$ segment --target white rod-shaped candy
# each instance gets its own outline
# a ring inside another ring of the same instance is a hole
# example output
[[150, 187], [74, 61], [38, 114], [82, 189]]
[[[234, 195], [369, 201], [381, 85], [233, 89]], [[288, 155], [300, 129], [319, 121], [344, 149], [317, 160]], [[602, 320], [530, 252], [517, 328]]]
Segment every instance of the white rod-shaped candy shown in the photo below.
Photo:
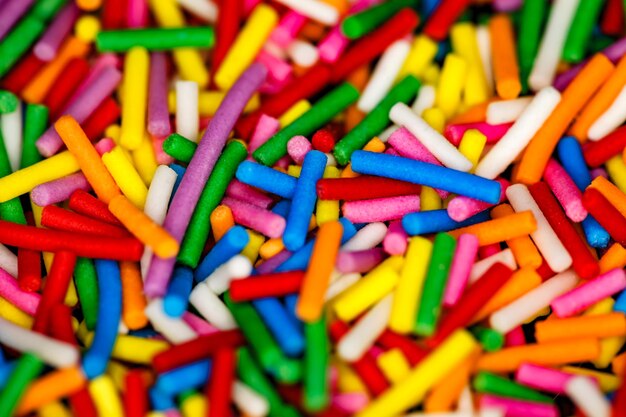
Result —
[[212, 290], [203, 282], [197, 285], [192, 291], [189, 298], [189, 301], [204, 318], [212, 325], [221, 330], [230, 330], [238, 328], [238, 327], [232, 315], [226, 306]]
[[198, 141], [199, 122], [198, 99], [199, 94], [198, 89], [198, 83], [191, 81], [176, 81], [176, 131], [177, 133], [194, 142]]
[[12, 112], [3, 114], [0, 118], [1, 122], [0, 128], [1, 127], [4, 140], [4, 143], [12, 171], [16, 171], [19, 170], [22, 151], [22, 103], [18, 100], [17, 108]]
[[493, 179], [502, 173], [517, 157], [521, 153], [544, 123], [561, 99], [560, 93], [552, 87], [548, 87], [541, 90], [532, 100], [510, 129], [504, 135], [481, 160], [475, 169], [475, 174], [488, 179]]
[[177, 318], [172, 318], [164, 313], [162, 299], [158, 298], [151, 301], [144, 310], [146, 316], [156, 331], [160, 333], [169, 341], [174, 344], [180, 344], [194, 339], [198, 336], [187, 323], [181, 319]]
[[435, 88], [431, 85], [425, 85], [420, 88], [417, 96], [414, 102], [411, 107], [412, 111], [417, 115], [421, 117], [423, 112], [428, 109], [434, 106], [435, 102], [436, 92]]
[[517, 99], [497, 101], [490, 103], [487, 107], [486, 118], [486, 122], [490, 124], [496, 124], [511, 123], [518, 119], [526, 108], [532, 101], [532, 97], [522, 97]]
[[331, 283], [328, 288], [325, 295], [325, 301], [328, 301], [337, 296], [349, 288], [361, 279], [361, 274], [357, 273], [349, 273], [340, 276]]
[[468, 412], [450, 411], [448, 412], [418, 412], [406, 414], [402, 417], [474, 417], [474, 413]]
[[360, 98], [357, 103], [357, 108], [365, 113], [369, 113], [381, 101], [391, 88], [397, 75], [404, 64], [404, 62], [411, 48], [411, 42], [405, 39], [401, 39], [391, 44], [384, 52], [377, 64]]
[[479, 53], [485, 76], [490, 96], [493, 95], [494, 89], [494, 81], [491, 50], [491, 40], [489, 30], [487, 26], [479, 25], [476, 30], [476, 37]]
[[4, 269], [7, 272], [11, 275], [16, 278], [18, 275], [18, 265], [17, 256], [12, 252], [4, 245], [0, 244], [0, 268]]
[[286, 50], [287, 54], [292, 61], [299, 66], [304, 68], [308, 68], [316, 64], [319, 59], [319, 52], [315, 46], [308, 42], [297, 39], [290, 43]]
[[242, 255], [236, 255], [218, 267], [205, 281], [208, 286], [215, 294], [219, 295], [228, 290], [232, 280], [242, 279], [250, 276], [253, 268], [249, 259]]
[[53, 339], [41, 334], [26, 329], [0, 317], [0, 343], [17, 351], [22, 352], [30, 352], [47, 364], [56, 368], [62, 368], [69, 367], [76, 364], [80, 358], [79, 349], [68, 343]]
[[325, 25], [332, 26], [338, 23], [339, 17], [338, 10], [330, 5], [318, 0], [275, 0], [279, 3], [281, 3], [291, 9], [309, 18]]
[[563, 245], [533, 198], [525, 185], [521, 184], [515, 184], [507, 188], [506, 195], [512, 207], [517, 212], [530, 210], [535, 218], [537, 225], [537, 230], [531, 233], [530, 236], [545, 259], [548, 265], [553, 271], [558, 273], [564, 271], [570, 267], [572, 263], [572, 258]]
[[393, 295], [390, 294], [385, 297], [365, 314], [339, 341], [337, 346], [337, 350], [339, 357], [348, 362], [353, 362], [359, 360], [383, 332], [387, 326], [392, 306]]
[[549, 306], [552, 300], [574, 288], [578, 282], [578, 278], [572, 270], [568, 270], [559, 274], [548, 280], [511, 303], [493, 313], [490, 318], [490, 326], [495, 330], [501, 333], [507, 333], [519, 325], [523, 324], [527, 320], [533, 317], [539, 312]]
[[517, 264], [515, 258], [511, 249], [507, 248], [486, 258], [480, 260], [473, 265], [470, 274], [469, 283], [472, 284], [479, 280], [493, 265], [499, 262], [513, 270], [517, 270]]
[[383, 143], [386, 143], [389, 138], [393, 133], [394, 131], [400, 127], [401, 126], [395, 125], [397, 124], [393, 124], [387, 128], [381, 133], [377, 136]]
[[625, 122], [626, 120], [626, 87], [625, 85], [612, 103], [596, 121], [591, 125], [587, 133], [588, 137], [591, 141], [597, 141], [603, 138]]
[[577, 10], [580, 0], [556, 0], [553, 4], [543, 37], [529, 77], [528, 83], [532, 90], [537, 91], [552, 84], [558, 64], [561, 59], [561, 53], [576, 10]]
[[[166, 165], [159, 165], [156, 170], [149, 188], [144, 207], [144, 213], [157, 224], [161, 225], [167, 213], [168, 205], [177, 177], [177, 173]], [[152, 257], [152, 250], [146, 246], [140, 262], [142, 277], [145, 277], [149, 268]]]
[[457, 407], [457, 411], [461, 413], [474, 413], [475, 409], [474, 408], [474, 402], [472, 392], [468, 383], [462, 391], [458, 401]]
[[612, 413], [610, 403], [599, 389], [597, 384], [592, 381], [589, 377], [581, 376], [577, 376], [572, 378], [566, 383], [565, 390], [567, 394], [570, 398], [583, 413], [586, 417], [610, 417]]
[[406, 128], [445, 166], [459, 171], [468, 172], [474, 165], [467, 158], [443, 136], [430, 126], [427, 122], [417, 115], [406, 105], [402, 103], [397, 103], [392, 108], [389, 115], [393, 122]]
[[186, 10], [193, 15], [202, 19], [210, 23], [214, 23], [217, 21], [218, 13], [218, 9], [217, 5], [213, 2], [209, 0], [177, 0], [177, 2], [182, 8]]
[[233, 385], [232, 391], [233, 401], [239, 410], [249, 417], [263, 417], [267, 415], [269, 411], [269, 404], [266, 398], [261, 395], [245, 384], [240, 381], [236, 380]]
[[384, 223], [378, 222], [370, 223], [361, 229], [341, 247], [341, 250], [346, 251], [356, 251], [370, 249], [376, 246], [382, 242], [387, 232], [387, 227]]

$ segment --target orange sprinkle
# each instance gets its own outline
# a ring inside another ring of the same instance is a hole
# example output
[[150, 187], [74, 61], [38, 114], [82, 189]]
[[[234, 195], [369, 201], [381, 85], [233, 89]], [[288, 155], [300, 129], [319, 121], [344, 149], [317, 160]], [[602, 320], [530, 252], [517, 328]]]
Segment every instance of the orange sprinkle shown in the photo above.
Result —
[[134, 236], [147, 246], [151, 248], [156, 255], [162, 258], [170, 258], [176, 256], [179, 249], [179, 245], [175, 238], [171, 236], [168, 232], [156, 223], [140, 210], [123, 195], [118, 195], [111, 200], [108, 207], [111, 212]]
[[497, 94], [504, 99], [513, 99], [518, 97], [521, 91], [521, 83], [519, 77], [519, 72], [513, 27], [509, 17], [504, 14], [498, 14], [491, 19], [489, 23], [489, 29], [491, 41], [492, 62]]
[[592, 181], [590, 187], [596, 189], [622, 214], [622, 216], [626, 217], [626, 194], [623, 192], [616, 186], [604, 177], [600, 176]]
[[462, 233], [473, 234], [479, 239], [479, 246], [483, 246], [501, 242], [511, 239], [527, 235], [535, 231], [537, 226], [534, 216], [531, 211], [523, 211], [481, 223], [454, 230], [449, 232], [454, 238], [458, 238]]
[[556, 145], [574, 118], [592, 96], [605, 81], [612, 72], [614, 67], [610, 60], [601, 54], [596, 54], [569, 85], [562, 94], [561, 100], [548, 118], [532, 139], [523, 155], [516, 177], [516, 182], [527, 184], [532, 184], [540, 180], [547, 164], [553, 152]]
[[[378, 137], [374, 137], [363, 147], [363, 151], [364, 150], [372, 152], [381, 153], [385, 151], [385, 145]], [[348, 163], [341, 173], [340, 178], [354, 178], [360, 175], [356, 173], [351, 169], [351, 165], [352, 164]]]
[[48, 403], [67, 397], [81, 390], [86, 384], [86, 379], [81, 369], [77, 367], [72, 367], [53, 371], [38, 379], [32, 382], [27, 389], [20, 402], [16, 412], [17, 415], [22, 415], [33, 411]]
[[625, 352], [616, 356], [612, 361], [612, 366], [613, 372], [617, 375], [625, 375], [626, 377], [626, 352]]
[[626, 56], [621, 58], [614, 70], [606, 82], [587, 104], [570, 129], [568, 133], [574, 136], [580, 141], [587, 140], [587, 134], [589, 129], [598, 118], [608, 109], [620, 92], [626, 83]]
[[626, 335], [626, 317], [621, 313], [611, 313], [607, 314], [583, 316], [548, 320], [537, 323], [535, 327], [535, 335], [538, 342], [542, 343], [565, 339], [594, 337], [601, 338]]
[[100, 156], [93, 146], [76, 120], [72, 116], [66, 115], [58, 119], [54, 126], [56, 130], [69, 150], [76, 158], [83, 173], [100, 199], [108, 204], [114, 196], [121, 195], [117, 185], [103, 163]]
[[471, 123], [484, 122], [486, 119], [487, 106], [498, 99], [491, 99], [487, 101], [473, 106], [468, 109], [462, 113], [454, 117], [448, 121], [448, 125], [462, 124]]
[[493, 372], [511, 372], [516, 370], [522, 363], [527, 362], [539, 365], [552, 366], [596, 360], [600, 353], [600, 347], [598, 339], [588, 338], [583, 339], [574, 339], [563, 341], [552, 342], [543, 344], [531, 344], [507, 348], [499, 351], [483, 355], [477, 362], [477, 369]]
[[453, 410], [463, 390], [469, 382], [471, 372], [474, 367], [480, 355], [480, 351], [478, 348], [474, 353], [469, 356], [465, 361], [451, 372], [436, 385], [433, 388], [429, 395], [426, 399], [424, 405], [424, 411], [427, 413], [448, 412]]
[[143, 312], [147, 304], [143, 291], [143, 282], [138, 264], [133, 262], [121, 262], [120, 266], [122, 289], [122, 317], [124, 322], [129, 329], [134, 330], [142, 328], [146, 326], [148, 322], [147, 318]]
[[41, 103], [55, 83], [58, 78], [63, 76], [62, 72], [72, 59], [84, 57], [89, 52], [89, 45], [82, 40], [71, 35], [64, 43], [59, 50], [55, 58], [46, 65], [28, 84], [21, 92], [23, 99], [31, 103]]
[[210, 216], [211, 229], [213, 230], [213, 234], [216, 241], [220, 240], [223, 235], [235, 224], [233, 215], [231, 210], [228, 206], [222, 205], [218, 205], [213, 211]]
[[626, 267], [626, 249], [620, 244], [616, 242], [606, 251], [599, 261], [600, 273], [604, 273], [616, 268], [620, 269]]
[[284, 249], [284, 245], [281, 238], [272, 238], [263, 243], [260, 248], [259, 253], [262, 259], [268, 259], [274, 256]]
[[304, 279], [301, 289], [296, 310], [299, 318], [307, 322], [313, 322], [319, 319], [321, 315], [324, 302], [324, 297], [329, 284], [341, 241], [343, 230], [341, 223], [334, 221], [321, 224], [314, 244], [313, 251]]
[[[528, 235], [506, 240], [507, 245], [512, 251], [517, 263], [520, 267], [529, 266], [537, 269], [542, 263], [543, 260], [538, 250]], [[492, 219], [496, 219], [501, 218], [515, 213], [511, 206], [507, 204], [501, 204], [501, 205], [494, 207], [491, 212]]]

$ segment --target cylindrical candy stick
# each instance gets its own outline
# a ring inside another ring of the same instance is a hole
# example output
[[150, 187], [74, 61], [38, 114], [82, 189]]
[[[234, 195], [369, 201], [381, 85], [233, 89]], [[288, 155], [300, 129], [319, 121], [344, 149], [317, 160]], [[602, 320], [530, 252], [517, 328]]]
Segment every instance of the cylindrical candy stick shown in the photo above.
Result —
[[166, 81], [167, 71], [166, 58], [164, 54], [159, 52], [151, 54], [150, 62], [150, 69], [147, 111], [147, 128], [148, 132], [155, 136], [163, 137], [171, 133], [170, 121], [167, 106], [167, 85]]
[[17, 361], [17, 363], [6, 382], [6, 386], [0, 394], [0, 399], [2, 406], [0, 409], [0, 415], [4, 417], [8, 417], [12, 415], [29, 383], [38, 376], [44, 367], [44, 363], [33, 353], [25, 352]]
[[586, 135], [590, 140], [595, 141], [601, 140], [608, 135], [623, 123], [626, 119], [626, 115], [623, 109], [623, 106], [626, 101], [626, 89], [622, 88], [611, 104], [594, 122], [589, 128], [586, 133]]
[[599, 417], [611, 415], [611, 405], [597, 386], [589, 378], [580, 376], [570, 378], [565, 385], [565, 392], [573, 401], [580, 410], [590, 417]]
[[575, 222], [580, 222], [587, 217], [587, 213], [582, 204], [582, 195], [573, 180], [563, 168], [555, 161], [551, 158], [544, 172], [544, 178], [548, 185], [559, 201], [565, 212], [570, 219]]
[[620, 336], [626, 335], [626, 320], [623, 313], [615, 313], [587, 316], [574, 317], [544, 321], [537, 324], [535, 330], [535, 336], [539, 344], [566, 339], [578, 339], [590, 337], [595, 337], [602, 338]]
[[239, 224], [250, 228], [262, 234], [271, 238], [277, 238], [281, 236], [286, 229], [286, 223], [284, 218], [272, 212], [240, 200], [230, 197], [225, 197], [222, 202], [231, 209], [235, 222]]
[[443, 305], [447, 307], [453, 306], [459, 301], [468, 282], [471, 270], [478, 251], [478, 239], [475, 235], [469, 234], [461, 234], [458, 238], [447, 284], [444, 292]]
[[512, 23], [507, 15], [503, 14], [499, 14], [491, 18], [489, 22], [489, 28], [491, 36], [491, 44], [496, 90], [501, 98], [506, 99], [513, 99], [517, 97], [521, 91], [521, 84], [519, 78], [519, 71]]
[[547, 417], [557, 417], [559, 412], [556, 406], [552, 404], [548, 404], [540, 403], [490, 395], [482, 395], [479, 403], [481, 408], [490, 409], [494, 408], [505, 411], [505, 415], [513, 417], [514, 416], [518, 417], [531, 415]]
[[150, 59], [147, 51], [144, 47], [135, 46], [129, 50], [125, 57], [124, 66], [123, 93], [122, 120], [120, 138], [120, 144], [130, 150], [134, 150], [138, 148], [144, 136], [148, 90], [148, 79]]
[[343, 215], [349, 220], [354, 223], [359, 223], [380, 222], [399, 219], [406, 214], [419, 211], [420, 207], [420, 200], [419, 196], [410, 196], [403, 196], [375, 199], [347, 202], [342, 207]]

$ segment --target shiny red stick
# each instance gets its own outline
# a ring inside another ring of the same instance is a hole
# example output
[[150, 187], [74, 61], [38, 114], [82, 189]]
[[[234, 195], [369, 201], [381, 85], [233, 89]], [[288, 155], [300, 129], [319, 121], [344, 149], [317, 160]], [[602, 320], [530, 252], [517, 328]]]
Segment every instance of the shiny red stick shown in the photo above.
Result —
[[70, 308], [61, 302], [52, 307], [50, 316], [54, 318], [48, 322], [48, 327], [50, 335], [54, 338], [78, 347], [78, 343], [76, 339], [72, 325], [72, 313]]
[[423, 32], [431, 38], [437, 41], [442, 41], [446, 38], [451, 27], [469, 5], [470, 0], [442, 0], [427, 21], [424, 27]]
[[78, 190], [73, 192], [69, 200], [69, 208], [79, 214], [113, 225], [123, 227], [117, 218], [116, 219], [108, 209], [106, 204], [89, 193], [83, 190]]
[[623, 246], [626, 246], [626, 220], [616, 208], [598, 191], [592, 188], [588, 188], [583, 195], [583, 205], [590, 215], [592, 215], [607, 231], [612, 238]]
[[595, 142], [587, 142], [583, 147], [583, 155], [586, 162], [590, 167], [594, 168], [600, 166], [613, 157], [621, 153], [626, 146], [626, 126], [622, 126], [600, 140]]
[[351, 178], [334, 178], [322, 179], [317, 182], [316, 189], [318, 197], [323, 200], [340, 200], [349, 201], [398, 196], [414, 194], [419, 195], [422, 186], [401, 181], [379, 177], [365, 176]]
[[116, 101], [110, 97], [103, 101], [100, 105], [89, 117], [82, 125], [84, 131], [88, 138], [93, 141], [101, 137], [106, 128], [115, 122], [120, 117], [120, 108]]
[[267, 297], [278, 297], [299, 292], [304, 276], [304, 271], [291, 271], [289, 272], [275, 273], [258, 276], [253, 276], [248, 279], [231, 281], [230, 286], [230, 295], [233, 301], [239, 302], [257, 299]]
[[141, 371], [136, 369], [127, 372], [124, 381], [125, 388], [123, 394], [123, 404], [125, 415], [127, 417], [144, 417], [148, 411], [148, 398], [146, 385]]
[[126, 230], [88, 217], [53, 205], [45, 206], [42, 213], [41, 225], [53, 229], [99, 236], [114, 237], [129, 237], [130, 235]]
[[74, 394], [69, 397], [69, 403], [74, 416], [81, 417], [98, 417], [98, 413], [96, 409], [90, 394], [87, 387], [85, 387], [80, 390]]
[[45, 63], [34, 55], [31, 51], [26, 57], [20, 60], [6, 76], [1, 83], [1, 87], [17, 94], [28, 84], [39, 70], [43, 67]]
[[232, 388], [235, 376], [236, 360], [236, 353], [234, 349], [230, 348], [222, 348], [217, 351], [214, 357], [210, 379], [206, 388], [206, 393], [208, 397], [210, 406], [209, 408], [208, 417], [221, 417], [230, 415], [230, 405], [232, 394]]

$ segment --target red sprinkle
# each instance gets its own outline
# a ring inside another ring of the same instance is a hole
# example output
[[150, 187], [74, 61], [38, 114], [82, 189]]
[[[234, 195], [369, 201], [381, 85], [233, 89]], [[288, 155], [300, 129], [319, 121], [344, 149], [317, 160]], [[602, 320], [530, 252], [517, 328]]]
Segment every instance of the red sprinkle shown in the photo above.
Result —
[[130, 235], [126, 230], [88, 217], [53, 205], [50, 205], [43, 208], [41, 223], [44, 226], [52, 229], [83, 233], [91, 235], [111, 237], [129, 237]]
[[123, 225], [113, 215], [108, 209], [107, 205], [103, 202], [87, 192], [83, 190], [77, 190], [70, 196], [69, 203], [69, 208], [74, 211], [85, 216], [87, 216], [100, 221], [121, 227]]
[[329, 130], [325, 129], [321, 129], [314, 133], [312, 140], [312, 145], [314, 149], [326, 153], [330, 153], [333, 149], [335, 145], [336, 140], [334, 136]]
[[606, 136], [599, 141], [586, 143], [583, 147], [583, 156], [588, 165], [593, 168], [597, 167], [603, 164], [614, 156], [619, 155], [626, 146], [626, 126], [622, 126]]
[[234, 349], [230, 348], [221, 348], [216, 353], [213, 362], [210, 379], [207, 385], [206, 390], [210, 405], [209, 410], [208, 417], [221, 417], [230, 415], [230, 403], [232, 395], [232, 388], [235, 377], [236, 359], [236, 353]]
[[290, 272], [276, 273], [258, 276], [253, 276], [248, 279], [240, 280], [233, 280], [230, 284], [230, 295], [233, 301], [239, 302], [257, 299], [267, 297], [278, 297], [296, 293], [299, 291], [304, 277], [304, 271], [292, 271]]
[[337, 200], [350, 201], [407, 195], [414, 194], [419, 195], [421, 189], [420, 185], [380, 177], [364, 176], [346, 178], [322, 179], [318, 181], [316, 187], [318, 198], [325, 200]]
[[607, 231], [612, 238], [619, 243], [624, 246], [626, 245], [626, 220], [616, 208], [597, 190], [589, 187], [583, 194], [583, 205], [590, 215], [592, 215]]

